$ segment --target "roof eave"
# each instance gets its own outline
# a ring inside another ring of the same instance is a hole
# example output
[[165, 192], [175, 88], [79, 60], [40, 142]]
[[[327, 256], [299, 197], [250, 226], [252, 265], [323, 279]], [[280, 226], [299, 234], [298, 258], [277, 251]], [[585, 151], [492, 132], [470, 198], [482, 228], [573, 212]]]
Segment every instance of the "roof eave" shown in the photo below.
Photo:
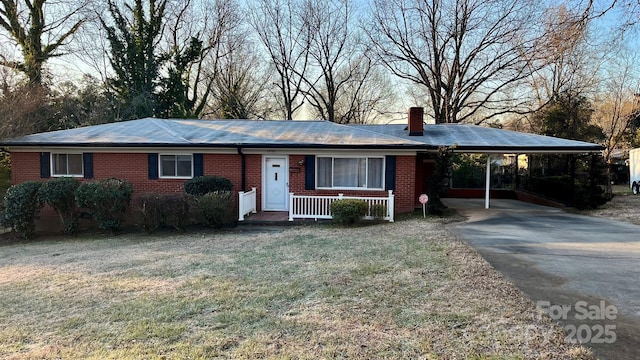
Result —
[[17, 147], [66, 147], [89, 148], [104, 148], [108, 147], [119, 148], [162, 148], [166, 147], [177, 148], [190, 148], [194, 147], [201, 148], [205, 147], [216, 148], [296, 148], [294, 149], [309, 148], [360, 149], [394, 149], [423, 150], [431, 146], [416, 144], [333, 144], [311, 143], [300, 144], [296, 143], [243, 144], [239, 143], [233, 144], [221, 144], [199, 143], [180, 144], [172, 143], [71, 143], [55, 143], [51, 142], [41, 143], [28, 143], [0, 143], [0, 147], [8, 148]]
[[503, 147], [487, 146], [458, 146], [453, 150], [454, 152], [477, 153], [488, 153], [503, 154], [508, 153], [513, 154], [517, 153], [526, 154], [524, 153], [531, 154], [537, 153], [542, 154], [548, 153], [557, 154], [563, 153], [567, 154], [586, 153], [600, 152], [606, 149], [602, 146], [598, 145], [592, 146], [529, 146], [513, 147], [507, 146]]
[[[451, 147], [455, 145], [410, 144], [334, 144], [312, 143], [236, 143], [222, 144], [200, 143], [86, 143], [69, 143], [47, 142], [38, 143], [28, 142], [0, 143], [0, 147], [11, 149], [13, 147], [39, 147], [43, 148], [52, 147], [100, 148], [164, 148], [168, 147], [174, 148], [270, 148], [315, 149], [319, 148], [330, 149], [367, 149], [372, 150], [379, 149], [396, 149], [424, 151], [436, 150], [440, 147]], [[520, 146], [516, 147], [510, 146], [474, 146], [456, 145], [453, 151], [463, 153], [493, 153], [497, 154], [512, 153], [588, 153], [604, 151], [604, 146], [594, 144], [593, 146]]]

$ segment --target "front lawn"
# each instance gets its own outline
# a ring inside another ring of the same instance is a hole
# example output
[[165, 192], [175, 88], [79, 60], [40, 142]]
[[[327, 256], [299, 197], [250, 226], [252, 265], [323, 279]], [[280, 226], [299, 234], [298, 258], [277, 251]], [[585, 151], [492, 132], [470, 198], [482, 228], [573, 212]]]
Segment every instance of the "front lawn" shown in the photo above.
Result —
[[584, 348], [564, 343], [562, 330], [535, 310], [535, 306], [441, 224], [433, 220], [413, 219], [387, 224], [346, 229], [327, 226], [294, 227], [285, 230], [240, 228], [229, 232], [176, 235], [140, 235], [52, 240], [0, 246], [0, 358], [24, 359], [43, 358], [113, 359], [166, 358], [267, 358], [290, 359], [313, 358], [532, 359], [592, 359]]
[[594, 210], [586, 210], [579, 212], [582, 214], [593, 216], [601, 217], [609, 219], [627, 222], [640, 225], [640, 195], [634, 195], [629, 191], [625, 192], [620, 191], [614, 192], [614, 196], [612, 200]]

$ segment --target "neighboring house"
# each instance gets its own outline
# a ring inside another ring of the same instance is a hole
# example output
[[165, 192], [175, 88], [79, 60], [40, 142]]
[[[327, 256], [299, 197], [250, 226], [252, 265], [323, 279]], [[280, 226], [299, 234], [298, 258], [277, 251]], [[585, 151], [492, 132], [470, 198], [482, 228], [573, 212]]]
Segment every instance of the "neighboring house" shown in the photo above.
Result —
[[291, 203], [291, 194], [310, 196], [334, 196], [340, 193], [346, 196], [385, 197], [392, 191], [395, 199], [392, 203], [396, 213], [413, 211], [431, 170], [427, 157], [441, 146], [457, 145], [455, 151], [474, 153], [580, 153], [602, 151], [601, 145], [471, 125], [453, 124], [423, 125], [423, 108], [410, 108], [408, 125], [344, 125], [323, 121], [186, 120], [149, 118], [31, 135], [5, 141], [0, 144], [11, 153], [13, 183], [64, 176], [92, 179], [115, 177], [125, 179], [133, 184], [134, 192], [182, 192], [185, 180], [200, 175], [215, 175], [230, 178], [236, 191], [246, 191], [256, 187], [255, 204], [258, 211], [288, 211]]

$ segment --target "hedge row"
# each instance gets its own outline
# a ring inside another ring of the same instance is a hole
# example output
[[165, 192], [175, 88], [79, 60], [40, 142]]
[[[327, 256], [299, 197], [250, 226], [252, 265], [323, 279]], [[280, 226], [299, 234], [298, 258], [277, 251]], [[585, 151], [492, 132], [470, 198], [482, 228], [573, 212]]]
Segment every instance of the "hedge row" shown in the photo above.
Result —
[[[29, 181], [11, 187], [7, 190], [4, 200], [4, 211], [1, 217], [2, 225], [10, 228], [27, 240], [35, 235], [35, 220], [44, 204], [50, 206], [59, 216], [65, 234], [76, 234], [82, 209], [88, 211], [101, 229], [117, 232], [121, 228], [124, 218], [132, 203], [133, 187], [128, 181], [119, 179], [106, 179], [82, 183], [73, 178], [63, 177], [44, 182]], [[134, 222], [149, 233], [167, 227], [183, 230], [188, 224], [199, 224], [219, 228], [234, 219], [232, 188], [231, 182], [224, 178], [206, 176], [193, 178], [185, 183], [185, 194], [168, 194], [148, 193], [140, 194], [134, 198], [132, 212]]]
[[134, 220], [141, 228], [150, 233], [165, 228], [170, 228], [183, 231], [189, 225], [202, 225], [218, 229], [234, 221], [236, 213], [234, 209], [233, 198], [233, 193], [228, 191], [210, 192], [200, 196], [196, 196], [188, 194], [172, 194], [144, 193], [136, 196], [133, 202], [133, 210]]

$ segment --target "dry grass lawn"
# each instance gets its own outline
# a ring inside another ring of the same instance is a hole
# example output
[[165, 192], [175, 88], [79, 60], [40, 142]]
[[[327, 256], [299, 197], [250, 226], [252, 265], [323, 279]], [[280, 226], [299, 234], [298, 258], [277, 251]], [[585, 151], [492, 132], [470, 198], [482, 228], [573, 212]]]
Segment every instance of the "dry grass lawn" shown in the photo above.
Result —
[[615, 196], [611, 201], [605, 204], [598, 209], [594, 210], [583, 211], [582, 213], [588, 215], [606, 218], [614, 220], [622, 221], [640, 225], [640, 195], [632, 195], [630, 191], [626, 191], [624, 192], [614, 192]]
[[284, 229], [240, 230], [218, 233], [143, 235], [50, 240], [0, 246], [0, 359], [65, 359], [264, 358], [287, 359], [324, 358], [401, 359], [592, 359], [590, 353], [582, 347], [565, 343], [563, 331], [535, 309], [534, 305], [467, 246], [453, 237], [439, 221], [416, 218], [395, 223], [345, 229], [328, 226], [313, 226]]

